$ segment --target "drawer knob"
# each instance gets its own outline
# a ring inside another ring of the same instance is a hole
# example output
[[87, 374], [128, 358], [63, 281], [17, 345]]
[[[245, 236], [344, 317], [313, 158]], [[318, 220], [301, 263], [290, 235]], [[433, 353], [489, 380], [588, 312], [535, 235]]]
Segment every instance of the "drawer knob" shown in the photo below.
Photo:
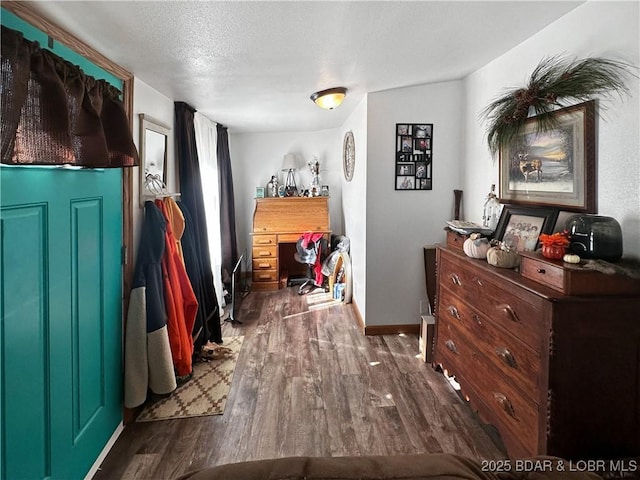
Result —
[[267, 251], [261, 251], [260, 253], [259, 251], [259, 256], [263, 257], [270, 256], [271, 256], [271, 252]]
[[517, 418], [514, 407], [507, 397], [503, 394], [498, 392], [494, 392], [494, 397], [508, 415], [517, 420]]
[[270, 275], [264, 274], [263, 274], [259, 275], [260, 280], [261, 279], [265, 279], [266, 280], [270, 279]]
[[508, 315], [509, 319], [515, 322], [519, 323], [520, 321], [517, 315], [514, 310], [510, 305], [506, 304], [502, 304], [497, 306], [497, 308], [503, 311]]
[[451, 316], [458, 320], [461, 318], [459, 313], [456, 307], [451, 305], [447, 309]]
[[259, 239], [258, 244], [270, 244], [271, 242], [271, 240], [266, 240], [262, 239], [264, 240], [260, 240]]
[[476, 284], [480, 286], [483, 286], [483, 284], [481, 279], [476, 277], [475, 280]]
[[460, 286], [462, 285], [462, 283], [458, 275], [456, 274], [451, 274], [451, 280], [453, 284]]
[[458, 351], [456, 347], [454, 342], [452, 340], [448, 340], [445, 342], [445, 346], [451, 351], [455, 353], [458, 353]]
[[537, 273], [541, 274], [545, 274], [546, 272], [547, 271], [543, 268], [537, 268]]
[[271, 266], [270, 265], [269, 263], [261, 263], [260, 265], [259, 263], [259, 268], [262, 268], [267, 269]]
[[483, 326], [483, 324], [479, 315], [475, 314], [473, 314], [473, 318], [479, 326]]
[[505, 364], [512, 368], [517, 369], [518, 367], [517, 363], [513, 355], [505, 346], [496, 350], [497, 355], [502, 359]]

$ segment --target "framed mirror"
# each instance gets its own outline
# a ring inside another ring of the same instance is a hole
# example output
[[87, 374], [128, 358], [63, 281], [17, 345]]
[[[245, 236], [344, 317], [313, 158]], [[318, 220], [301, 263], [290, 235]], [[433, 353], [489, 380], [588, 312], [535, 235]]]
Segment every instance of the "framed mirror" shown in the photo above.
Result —
[[140, 112], [140, 143], [139, 152], [141, 161], [140, 176], [140, 201], [142, 207], [145, 201], [166, 189], [168, 139], [170, 128], [147, 115]]

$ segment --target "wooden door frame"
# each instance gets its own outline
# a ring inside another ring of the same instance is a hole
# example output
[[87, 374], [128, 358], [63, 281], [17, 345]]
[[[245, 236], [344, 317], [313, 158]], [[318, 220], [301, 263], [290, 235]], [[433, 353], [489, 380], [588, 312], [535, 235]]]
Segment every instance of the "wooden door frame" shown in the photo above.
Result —
[[[53, 23], [41, 17], [34, 9], [30, 2], [16, 1], [4, 1], [1, 6], [26, 22], [46, 33], [48, 36], [80, 54], [93, 63], [118, 78], [123, 82], [122, 90], [124, 107], [129, 121], [129, 127], [133, 136], [133, 99], [134, 79], [133, 74], [115, 63], [70, 33]], [[133, 274], [133, 194], [132, 167], [126, 167], [122, 169], [122, 213], [123, 217], [122, 234], [123, 257], [122, 268], [122, 302], [121, 319], [124, 332], [125, 316], [127, 312]], [[131, 412], [124, 410], [124, 423], [132, 422]]]

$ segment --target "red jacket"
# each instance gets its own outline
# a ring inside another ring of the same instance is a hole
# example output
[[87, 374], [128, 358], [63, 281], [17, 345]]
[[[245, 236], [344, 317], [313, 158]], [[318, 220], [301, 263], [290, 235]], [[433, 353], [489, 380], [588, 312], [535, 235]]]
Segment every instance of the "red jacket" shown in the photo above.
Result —
[[[170, 222], [168, 222], [165, 234], [165, 250], [162, 260], [162, 266], [165, 304], [167, 316], [167, 323], [170, 347], [175, 369], [178, 376], [185, 376], [192, 372], [193, 339], [192, 332], [197, 311], [198, 304], [184, 265], [177, 249], [176, 240], [172, 231]], [[166, 218], [168, 218], [167, 209], [162, 201], [156, 199], [156, 204]]]

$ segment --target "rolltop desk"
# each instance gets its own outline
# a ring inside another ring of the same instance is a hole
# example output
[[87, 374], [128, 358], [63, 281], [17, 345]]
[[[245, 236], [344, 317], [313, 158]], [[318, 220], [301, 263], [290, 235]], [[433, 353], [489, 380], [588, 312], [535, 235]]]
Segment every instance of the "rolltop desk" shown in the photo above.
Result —
[[302, 234], [307, 232], [322, 233], [328, 241], [330, 234], [329, 197], [286, 197], [284, 198], [256, 198], [256, 202], [253, 219], [252, 240], [252, 290], [276, 290], [282, 285], [281, 278], [287, 269], [287, 264], [292, 266], [295, 244]]

